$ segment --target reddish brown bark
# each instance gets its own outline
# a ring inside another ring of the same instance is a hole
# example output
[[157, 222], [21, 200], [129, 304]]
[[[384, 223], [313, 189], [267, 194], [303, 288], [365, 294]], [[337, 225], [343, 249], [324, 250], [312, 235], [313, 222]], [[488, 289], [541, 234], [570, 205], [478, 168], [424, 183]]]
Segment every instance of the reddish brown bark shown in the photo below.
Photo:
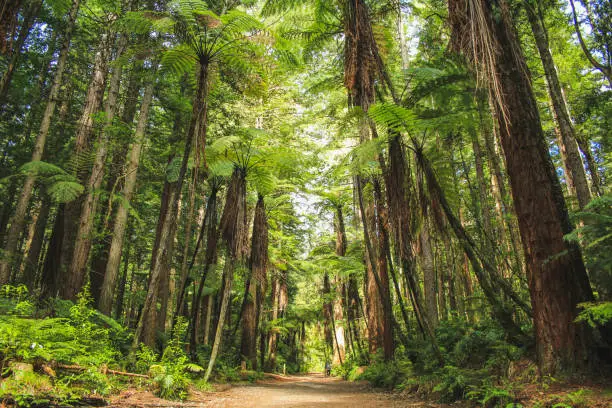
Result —
[[257, 338], [260, 313], [265, 294], [267, 283], [268, 247], [268, 229], [265, 205], [263, 196], [260, 195], [255, 210], [251, 246], [251, 275], [249, 284], [249, 288], [242, 317], [242, 328], [241, 353], [250, 363], [252, 369], [257, 369]]
[[484, 16], [483, 21], [479, 22], [479, 30], [490, 35], [492, 45], [498, 52], [488, 68], [495, 78], [489, 77], [499, 88], [499, 93], [494, 100], [506, 162], [527, 264], [527, 274], [531, 297], [539, 365], [542, 374], [553, 374], [560, 370], [572, 370], [585, 365], [591, 360], [593, 349], [592, 339], [585, 327], [575, 323], [577, 303], [592, 300], [593, 296], [579, 250], [563, 240], [563, 236], [571, 231], [567, 209], [542, 130], [537, 105], [532, 89], [528, 70], [505, 2], [493, 3], [479, 0], [451, 0], [449, 4], [451, 18], [460, 47], [473, 59], [480, 56], [470, 54], [475, 48], [469, 46], [469, 42], [462, 43], [461, 39], [469, 32], [469, 21], [465, 10], [478, 11]]

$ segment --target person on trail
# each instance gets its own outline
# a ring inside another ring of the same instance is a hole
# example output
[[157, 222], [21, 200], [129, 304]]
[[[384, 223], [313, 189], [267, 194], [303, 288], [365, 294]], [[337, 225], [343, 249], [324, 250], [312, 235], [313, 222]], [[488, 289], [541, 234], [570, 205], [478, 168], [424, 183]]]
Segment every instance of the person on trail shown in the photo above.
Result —
[[325, 364], [325, 376], [330, 376], [331, 374], [331, 364], [329, 360], [327, 360]]

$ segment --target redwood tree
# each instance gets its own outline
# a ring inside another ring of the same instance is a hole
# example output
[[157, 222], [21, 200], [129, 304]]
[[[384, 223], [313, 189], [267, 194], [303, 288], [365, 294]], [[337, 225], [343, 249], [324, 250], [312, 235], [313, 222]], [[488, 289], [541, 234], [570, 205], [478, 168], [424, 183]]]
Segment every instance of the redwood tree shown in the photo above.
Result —
[[572, 370], [593, 362], [591, 358], [593, 341], [587, 328], [575, 322], [577, 303], [592, 300], [593, 296], [578, 247], [564, 241], [563, 236], [572, 230], [559, 181], [552, 163], [544, 136], [527, 66], [515, 30], [507, 4], [504, 0], [493, 1], [477, 0], [449, 0], [449, 17], [453, 30], [453, 45], [471, 60], [492, 91], [494, 108], [498, 124], [527, 264], [527, 275], [531, 299], [539, 365], [541, 374], [553, 374], [561, 370]]

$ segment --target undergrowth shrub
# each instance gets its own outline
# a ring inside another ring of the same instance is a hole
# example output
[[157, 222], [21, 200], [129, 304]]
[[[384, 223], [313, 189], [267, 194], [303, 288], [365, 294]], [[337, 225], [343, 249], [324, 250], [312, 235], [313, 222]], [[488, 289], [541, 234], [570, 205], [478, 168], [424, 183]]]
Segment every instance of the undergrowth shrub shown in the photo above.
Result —
[[365, 371], [357, 379], [369, 381], [374, 386], [383, 388], [392, 389], [403, 383], [411, 374], [411, 365], [408, 361], [395, 360], [388, 362], [380, 361], [374, 363], [365, 369]]
[[521, 358], [523, 350], [506, 342], [504, 330], [493, 321], [484, 321], [470, 328], [465, 321], [455, 319], [441, 322], [436, 331], [436, 337], [446, 365], [441, 368], [428, 341], [416, 340], [407, 354], [413, 362], [414, 377], [408, 379], [399, 388], [410, 388], [435, 395], [441, 402], [449, 403], [461, 399], [468, 399], [478, 402], [486, 407], [505, 406], [513, 401], [513, 392], [499, 383], [501, 378], [506, 376], [510, 363]]
[[515, 402], [515, 398], [513, 390], [507, 387], [488, 384], [486, 382], [481, 386], [470, 386], [469, 390], [466, 394], [467, 399], [480, 403], [482, 407], [488, 408], [501, 407], [514, 407], [519, 405]]
[[6, 397], [10, 396], [17, 406], [29, 406], [35, 404], [41, 404], [48, 403], [55, 392], [50, 378], [46, 376], [40, 375], [34, 372], [25, 372], [17, 378], [12, 376], [0, 381], [0, 402]]
[[[175, 326], [170, 339], [162, 354], [160, 361], [158, 363], [150, 365], [149, 370], [153, 382], [155, 386], [155, 391], [158, 396], [168, 399], [185, 399], [188, 394], [188, 388], [193, 379], [191, 373], [198, 373], [204, 370], [201, 366], [191, 363], [184, 350], [184, 344], [181, 340], [185, 335], [187, 328], [187, 323], [183, 318], [179, 318]], [[141, 347], [140, 359], [151, 359], [151, 353], [147, 350]]]
[[[0, 342], [1, 364], [5, 366], [7, 361], [13, 360], [28, 361], [39, 360], [98, 367], [104, 364], [110, 365], [119, 360], [121, 355], [116, 345], [128, 337], [122, 327], [111, 319], [107, 318], [110, 324], [104, 325], [98, 323], [102, 320], [99, 313], [90, 307], [91, 300], [81, 293], [76, 304], [71, 304], [65, 316], [51, 318], [35, 319], [30, 315], [25, 317], [21, 312], [30, 308], [23, 305], [26, 300], [12, 301], [13, 308], [9, 310], [0, 322]], [[1, 294], [6, 294], [7, 290], [3, 289]]]
[[227, 364], [225, 361], [219, 361], [216, 365], [215, 381], [222, 383], [226, 383], [237, 382], [241, 381], [240, 369], [235, 367], [235, 366]]
[[[0, 367], [4, 375], [9, 377], [2, 382], [0, 390], [0, 399], [9, 398], [19, 405], [38, 404], [38, 400], [66, 404], [92, 394], [107, 395], [121, 387], [117, 379], [104, 374], [99, 370], [105, 366], [117, 367], [122, 355], [120, 348], [129, 343], [129, 335], [126, 329], [113, 320], [94, 310], [86, 290], [78, 296], [77, 303], [56, 300], [48, 303], [46, 309], [36, 308], [34, 299], [30, 298], [26, 287], [22, 285], [16, 287], [4, 286], [0, 291]], [[56, 364], [77, 365], [83, 370], [66, 372], [58, 370], [52, 381], [48, 377], [35, 372], [15, 372], [10, 367], [12, 362], [21, 362], [29, 364], [41, 372], [44, 365], [52, 367]]]

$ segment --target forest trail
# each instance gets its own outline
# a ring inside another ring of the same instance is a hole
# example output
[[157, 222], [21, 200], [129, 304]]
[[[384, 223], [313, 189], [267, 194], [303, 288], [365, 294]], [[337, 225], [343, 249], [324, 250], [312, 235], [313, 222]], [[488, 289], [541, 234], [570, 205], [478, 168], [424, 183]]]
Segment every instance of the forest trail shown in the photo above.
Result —
[[152, 398], [148, 398], [140, 393], [133, 394], [125, 398], [120, 396], [110, 404], [114, 407], [192, 407], [243, 408], [252, 407], [332, 407], [336, 408], [349, 407], [382, 407], [386, 408], [405, 407], [442, 407], [443, 405], [423, 401], [416, 398], [407, 397], [378, 390], [374, 390], [364, 382], [350, 382], [335, 378], [325, 377], [319, 373], [306, 375], [268, 378], [252, 384], [234, 386], [224, 391], [209, 393], [197, 393], [189, 400], [182, 403], [178, 403]]

